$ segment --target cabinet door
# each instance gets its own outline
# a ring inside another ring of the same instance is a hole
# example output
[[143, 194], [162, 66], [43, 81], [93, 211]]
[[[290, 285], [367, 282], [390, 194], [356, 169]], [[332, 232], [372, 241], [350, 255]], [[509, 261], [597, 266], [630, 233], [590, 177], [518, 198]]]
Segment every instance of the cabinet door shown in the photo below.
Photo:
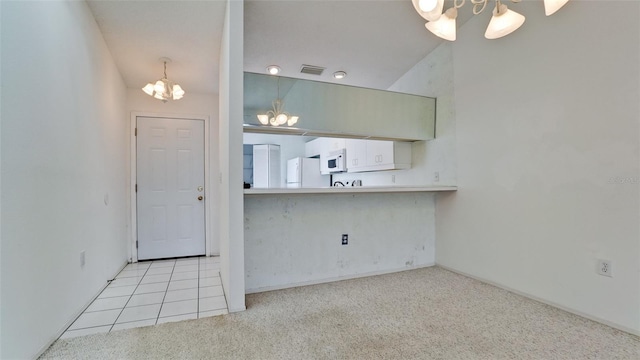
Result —
[[394, 161], [394, 151], [393, 141], [371, 140], [366, 141], [367, 166], [371, 166], [387, 164], [392, 164]]
[[366, 148], [367, 140], [355, 139], [346, 139], [346, 148], [347, 170], [350, 172], [358, 171], [358, 169], [367, 166], [366, 154], [367, 150]]
[[320, 156], [321, 153], [328, 148], [328, 141], [324, 138], [318, 138], [313, 140], [306, 143], [305, 146], [305, 157], [315, 157]]
[[326, 138], [327, 143], [328, 147], [327, 150], [330, 151], [334, 151], [346, 148], [346, 139], [342, 138]]

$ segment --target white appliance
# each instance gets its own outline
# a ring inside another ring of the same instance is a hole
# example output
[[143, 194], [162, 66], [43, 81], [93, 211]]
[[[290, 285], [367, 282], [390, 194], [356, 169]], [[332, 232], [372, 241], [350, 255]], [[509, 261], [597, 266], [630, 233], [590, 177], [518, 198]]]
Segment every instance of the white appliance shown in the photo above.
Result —
[[343, 148], [338, 150], [332, 151], [321, 155], [321, 174], [330, 174], [343, 172], [347, 172], [346, 163], [346, 149]]
[[268, 144], [264, 145], [253, 145], [253, 188], [281, 188], [281, 167], [280, 146], [273, 144]]
[[287, 161], [287, 187], [296, 188], [308, 188], [325, 187], [330, 186], [330, 181], [329, 176], [322, 176], [320, 170], [320, 159], [314, 158], [310, 158], [297, 157]]

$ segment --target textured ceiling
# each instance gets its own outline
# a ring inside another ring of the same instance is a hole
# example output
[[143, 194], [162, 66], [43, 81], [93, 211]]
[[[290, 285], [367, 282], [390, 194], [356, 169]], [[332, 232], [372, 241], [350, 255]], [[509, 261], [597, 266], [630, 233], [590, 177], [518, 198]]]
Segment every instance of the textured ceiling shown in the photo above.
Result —
[[[386, 89], [408, 70], [442, 42], [424, 28], [425, 21], [415, 12], [410, 0], [249, 0], [245, 2], [244, 55], [244, 67], [246, 71], [264, 73], [267, 65], [276, 64], [282, 68], [284, 76], [339, 83], [371, 88]], [[169, 57], [174, 61], [168, 65], [168, 78], [179, 83], [187, 92], [218, 93], [219, 54], [226, 4], [225, 0], [202, 0], [198, 1], [176, 0], [169, 1], [155, 0], [87, 0], [102, 33], [128, 88], [139, 88], [162, 77], [162, 63], [157, 60], [161, 57]], [[322, 76], [305, 75], [298, 73], [302, 64], [316, 65], [328, 68]], [[333, 79], [332, 73], [339, 70], [347, 71], [348, 77], [340, 81]]]
[[161, 78], [163, 74], [163, 64], [157, 59], [168, 56], [172, 61], [167, 70], [168, 78], [180, 84], [186, 92], [209, 93], [218, 93], [219, 56], [226, 1], [186, 1], [182, 0], [164, 1], [151, 0], [141, 1], [87, 0], [89, 6], [99, 26], [119, 70], [129, 88], [141, 88], [147, 83]]
[[[266, 66], [277, 63], [282, 69], [282, 75], [292, 77], [354, 85], [371, 88], [386, 89], [443, 41], [427, 31], [424, 26], [425, 21], [416, 13], [410, 0], [313, 1], [309, 0], [284, 1], [254, 0], [245, 2], [245, 25], [244, 67], [247, 72], [265, 73]], [[321, 76], [300, 74], [301, 64], [317, 65], [327, 68]], [[347, 71], [348, 77], [340, 81], [334, 80], [332, 74], [340, 70]]]

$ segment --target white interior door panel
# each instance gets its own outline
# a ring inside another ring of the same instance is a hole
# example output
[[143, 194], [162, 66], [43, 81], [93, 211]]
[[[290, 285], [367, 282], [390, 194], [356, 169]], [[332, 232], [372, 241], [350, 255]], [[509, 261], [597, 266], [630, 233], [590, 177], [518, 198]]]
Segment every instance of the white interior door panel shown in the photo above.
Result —
[[205, 210], [204, 187], [204, 121], [198, 120], [141, 117], [137, 117], [137, 136], [136, 140], [137, 154], [137, 205], [138, 260], [201, 255], [205, 255]]

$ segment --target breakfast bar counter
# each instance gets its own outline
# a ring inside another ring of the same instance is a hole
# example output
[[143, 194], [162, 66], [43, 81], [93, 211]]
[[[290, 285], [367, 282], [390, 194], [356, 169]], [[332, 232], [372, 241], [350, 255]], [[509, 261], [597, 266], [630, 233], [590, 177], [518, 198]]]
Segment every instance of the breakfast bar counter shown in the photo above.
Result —
[[283, 195], [306, 194], [340, 194], [363, 193], [385, 193], [408, 192], [449, 192], [457, 190], [457, 186], [346, 186], [344, 187], [333, 187], [311, 188], [253, 188], [244, 190], [244, 195]]

